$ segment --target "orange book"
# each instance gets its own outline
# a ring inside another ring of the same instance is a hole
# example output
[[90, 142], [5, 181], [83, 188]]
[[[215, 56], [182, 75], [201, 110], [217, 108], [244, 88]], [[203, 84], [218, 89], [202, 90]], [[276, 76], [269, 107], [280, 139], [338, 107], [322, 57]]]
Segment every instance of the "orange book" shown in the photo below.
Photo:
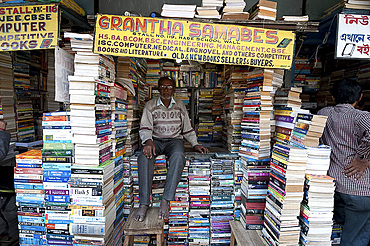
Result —
[[16, 155], [16, 159], [42, 159], [42, 155], [41, 150], [37, 150], [33, 149], [31, 150], [30, 150], [21, 154]]

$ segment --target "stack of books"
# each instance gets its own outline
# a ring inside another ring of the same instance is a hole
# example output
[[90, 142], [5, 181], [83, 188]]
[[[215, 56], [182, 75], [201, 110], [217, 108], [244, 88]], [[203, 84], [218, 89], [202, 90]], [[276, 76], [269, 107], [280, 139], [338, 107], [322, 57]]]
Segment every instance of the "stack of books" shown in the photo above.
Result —
[[241, 189], [241, 185], [243, 177], [242, 166], [240, 159], [238, 155], [239, 154], [229, 154], [233, 156], [234, 160], [234, 220], [239, 221], [240, 221], [241, 207], [241, 196], [242, 198]]
[[199, 121], [197, 129], [198, 141], [202, 142], [207, 141], [212, 141], [214, 122], [212, 117], [213, 93], [213, 89], [203, 89], [199, 91], [198, 108], [198, 119]]
[[334, 179], [326, 175], [314, 175], [306, 174], [304, 193], [304, 198], [301, 204], [301, 209], [299, 219], [301, 229], [300, 244], [303, 245], [331, 245], [331, 238], [333, 221], [334, 193], [335, 188], [334, 183]]
[[[265, 72], [270, 71], [271, 73], [273, 90], [271, 93], [271, 97], [273, 103], [275, 100], [275, 95], [277, 90], [283, 86], [284, 80], [284, 70], [282, 69], [265, 69]], [[271, 111], [270, 114], [270, 120], [271, 134], [271, 138], [273, 138], [275, 136], [276, 124], [274, 117], [273, 111]]]
[[282, 15], [281, 20], [285, 21], [298, 22], [305, 22], [309, 21], [309, 16], [307, 15], [303, 15], [305, 16], [283, 16]]
[[270, 158], [259, 160], [249, 158], [241, 157], [241, 161], [242, 167], [243, 177], [241, 185], [241, 211], [240, 220], [244, 228], [248, 230], [261, 230], [263, 227], [264, 219], [264, 211], [265, 207], [267, 190], [267, 186], [269, 179], [269, 166]]
[[351, 9], [370, 10], [370, 1], [366, 0], [346, 0], [344, 6], [346, 8]]
[[144, 106], [146, 101], [149, 97], [149, 88], [146, 84], [146, 80], [147, 64], [146, 59], [140, 58], [136, 58], [132, 57], [131, 59], [130, 57], [130, 77], [134, 87], [136, 91], [136, 96], [134, 95], [136, 100], [137, 101], [133, 104], [138, 106], [137, 110], [142, 110]]
[[221, 16], [216, 6], [203, 6], [201, 7], [197, 7], [196, 10], [195, 18], [216, 19], [220, 19], [221, 17]]
[[170, 203], [169, 222], [168, 246], [187, 245], [188, 243], [188, 238], [189, 230], [188, 226], [189, 206], [189, 184], [188, 180], [189, 170], [189, 161], [186, 161], [185, 167], [184, 167], [180, 181], [177, 187], [176, 192], [175, 201], [171, 201]]
[[189, 213], [189, 246], [194, 245], [210, 245], [210, 175], [210, 171], [211, 163], [209, 159], [191, 159], [189, 166], [189, 196], [190, 200]]
[[60, 103], [55, 101], [55, 51], [53, 50], [46, 50], [47, 60], [48, 64], [47, 65], [48, 72], [47, 77], [47, 83], [46, 87], [48, 92], [47, 103], [47, 109], [49, 112], [58, 111], [60, 108]]
[[114, 221], [114, 229], [113, 233], [114, 237], [114, 245], [115, 245], [119, 246], [122, 241], [123, 234], [124, 214], [124, 188], [123, 190], [124, 182], [123, 174], [124, 168], [124, 163], [122, 155], [120, 155], [114, 158], [115, 165], [114, 172], [114, 174], [113, 181], [114, 179], [114, 191], [113, 189], [114, 194], [115, 202], [114, 200], [115, 206], [115, 211], [116, 217]]
[[135, 154], [131, 156], [129, 162], [130, 162], [130, 166], [131, 174], [133, 181], [133, 203], [134, 207], [139, 207], [139, 187], [138, 168], [138, 154]]
[[222, 138], [222, 134], [224, 122], [223, 107], [222, 105], [223, 91], [221, 88], [215, 88], [213, 91], [213, 97], [212, 114], [213, 118], [215, 118], [214, 122], [215, 122], [213, 129], [213, 140], [216, 141], [220, 141]]
[[256, 4], [252, 6], [252, 8], [248, 11], [250, 14], [250, 19], [254, 20], [258, 19], [262, 19], [275, 21], [276, 20], [277, 8], [277, 2], [270, 1], [266, 0], [259, 0]]
[[167, 173], [166, 160], [166, 156], [164, 155], [159, 155], [158, 157], [157, 155], [154, 165], [154, 172], [152, 188], [152, 207], [159, 207], [163, 195], [166, 178]]
[[188, 90], [185, 88], [176, 88], [175, 91], [174, 97], [183, 101], [188, 110], [189, 110], [190, 104], [189, 106], [190, 100]]
[[194, 18], [195, 13], [196, 5], [178, 5], [168, 4], [164, 4], [162, 7], [162, 9], [161, 16], [165, 17], [184, 18]]
[[126, 155], [123, 159], [123, 196], [124, 210], [123, 215], [124, 213], [124, 218], [127, 219], [130, 213], [130, 209], [133, 204], [133, 179], [131, 174], [130, 157]]
[[304, 58], [296, 58], [294, 64], [294, 79], [292, 82], [292, 87], [304, 87], [306, 84], [306, 76], [311, 74], [311, 71], [310, 62], [308, 59]]
[[[161, 71], [161, 77], [166, 76], [171, 77], [176, 83], [176, 87], [180, 87], [181, 86], [180, 83], [179, 70], [180, 70], [179, 66], [177, 66], [173, 63], [169, 62], [165, 62], [162, 64]], [[182, 85], [185, 86], [185, 85], [186, 84]], [[191, 71], [193, 71], [192, 69]]]
[[179, 71], [179, 84], [176, 86], [181, 87], [199, 87], [202, 73], [201, 72], [201, 67], [198, 65], [181, 65]]
[[241, 135], [241, 122], [243, 115], [243, 110], [242, 112], [244, 98], [245, 94], [245, 89], [234, 89], [231, 93], [226, 96], [230, 98], [229, 108], [227, 110], [227, 106], [225, 106], [225, 113], [227, 117], [226, 125], [227, 127], [227, 143], [228, 151], [232, 153], [238, 153], [240, 145], [242, 140]]
[[317, 147], [307, 147], [308, 159], [307, 163], [306, 164], [306, 174], [317, 175], [326, 175], [330, 165], [330, 158], [331, 150], [330, 146], [320, 145]]
[[300, 235], [300, 231], [299, 222], [297, 217], [300, 211], [300, 205], [303, 194], [305, 168], [307, 160], [307, 153], [305, 149], [301, 149], [288, 145], [280, 143], [275, 143], [273, 148], [270, 166], [271, 167], [270, 176], [270, 181], [268, 185], [268, 191], [266, 201], [266, 206], [264, 220], [263, 236], [270, 245], [298, 244]]
[[205, 88], [210, 88], [221, 87], [221, 83], [219, 73], [218, 75], [217, 70], [214, 66], [214, 69], [211, 65], [209, 68], [203, 69], [204, 82], [203, 84]]
[[2, 109], [3, 120], [7, 122], [7, 130], [11, 135], [11, 141], [16, 143], [17, 139], [17, 131], [14, 108], [14, 92], [12, 64], [12, 59], [9, 52], [0, 52], [0, 58], [2, 62], [0, 64], [0, 94]]
[[225, 0], [225, 5], [223, 9], [222, 15], [222, 19], [242, 20], [246, 20], [249, 19], [249, 14], [248, 12], [244, 12], [244, 7], [245, 9], [246, 4], [244, 0]]
[[147, 66], [146, 81], [150, 86], [155, 87], [157, 86], [159, 78], [160, 78], [160, 73], [161, 69], [160, 64], [160, 60], [147, 59]]
[[53, 112], [51, 113], [44, 113], [43, 118], [43, 141], [44, 143], [42, 152], [43, 164], [43, 176], [45, 197], [47, 237], [47, 244], [62, 245], [64, 241], [72, 244], [73, 238], [70, 234], [69, 229], [71, 221], [70, 216], [71, 212], [69, 208], [70, 202], [70, 188], [68, 182], [70, 181], [73, 150], [71, 126], [70, 125], [70, 112]]
[[318, 147], [319, 143], [319, 138], [321, 137], [327, 121], [327, 116], [317, 115], [298, 113], [294, 129], [293, 128], [292, 134], [290, 138], [290, 144], [299, 147]]
[[40, 150], [31, 150], [16, 156], [16, 166], [14, 169], [14, 185], [16, 193], [16, 200], [18, 220], [19, 242], [22, 245], [46, 245], [46, 229], [45, 206], [42, 167], [42, 156]]
[[229, 223], [230, 220], [233, 220], [234, 216], [234, 160], [228, 156], [224, 155], [219, 156], [211, 159], [211, 215], [210, 219], [211, 223], [211, 245], [229, 245], [230, 243], [231, 229]]
[[127, 108], [127, 136], [125, 144], [126, 151], [126, 155], [132, 155], [138, 147], [139, 135], [140, 118], [139, 113], [136, 106], [135, 106], [133, 102], [134, 98], [132, 94], [130, 92], [128, 95], [127, 103], [128, 101]]

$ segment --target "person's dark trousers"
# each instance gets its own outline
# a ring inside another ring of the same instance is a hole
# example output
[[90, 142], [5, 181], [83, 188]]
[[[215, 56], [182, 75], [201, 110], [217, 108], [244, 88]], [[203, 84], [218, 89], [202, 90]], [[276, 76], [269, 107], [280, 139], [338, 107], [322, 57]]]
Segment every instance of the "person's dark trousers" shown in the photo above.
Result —
[[334, 198], [334, 218], [338, 223], [343, 225], [343, 231], [341, 235], [341, 246], [366, 246], [370, 244], [370, 196], [360, 196], [352, 195], [336, 192]]
[[141, 205], [150, 205], [150, 198], [153, 180], [155, 158], [159, 155], [167, 155], [168, 167], [165, 186], [164, 191], [163, 198], [170, 201], [174, 200], [177, 186], [181, 178], [182, 172], [185, 165], [184, 144], [182, 139], [153, 139], [154, 144], [156, 149], [156, 155], [149, 159], [141, 152], [138, 158], [138, 165], [139, 187], [139, 201]]

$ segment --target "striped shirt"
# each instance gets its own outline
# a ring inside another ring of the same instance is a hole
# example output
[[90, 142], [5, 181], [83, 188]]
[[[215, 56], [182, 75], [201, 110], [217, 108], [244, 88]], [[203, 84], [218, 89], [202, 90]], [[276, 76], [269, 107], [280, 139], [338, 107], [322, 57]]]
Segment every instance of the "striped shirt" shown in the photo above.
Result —
[[356, 175], [346, 178], [344, 174], [344, 168], [351, 164], [353, 158], [370, 160], [370, 112], [362, 111], [355, 109], [351, 104], [339, 104], [333, 107], [327, 107], [320, 110], [317, 114], [329, 116], [321, 139], [322, 143], [331, 146], [332, 149], [330, 166], [328, 171], [328, 175], [334, 178], [336, 183], [336, 191], [339, 192], [352, 195], [366, 196], [370, 196], [370, 170], [367, 168], [359, 180], [355, 180]]
[[193, 147], [198, 144], [196, 135], [191, 125], [189, 117], [184, 103], [180, 100], [172, 98], [171, 103], [171, 107], [165, 107], [163, 103], [159, 102], [160, 99], [154, 98], [146, 103], [141, 120], [139, 135], [143, 143], [149, 139], [157, 138], [162, 139], [169, 139], [173, 138], [177, 139], [181, 139], [185, 138]]

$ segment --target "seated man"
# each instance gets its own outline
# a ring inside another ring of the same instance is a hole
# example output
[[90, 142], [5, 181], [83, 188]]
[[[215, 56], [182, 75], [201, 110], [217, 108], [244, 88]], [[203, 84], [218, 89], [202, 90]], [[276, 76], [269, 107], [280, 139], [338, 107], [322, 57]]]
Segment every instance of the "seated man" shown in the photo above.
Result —
[[158, 86], [160, 94], [160, 98], [155, 98], [146, 103], [143, 112], [140, 128], [140, 137], [144, 147], [138, 158], [139, 186], [139, 198], [140, 206], [133, 218], [138, 221], [144, 221], [150, 201], [150, 196], [152, 187], [154, 171], [154, 165], [156, 156], [164, 154], [168, 157], [169, 164], [164, 191], [160, 206], [158, 218], [161, 219], [168, 218], [169, 210], [169, 201], [174, 200], [177, 186], [180, 181], [185, 162], [183, 138], [190, 142], [193, 148], [202, 153], [209, 153], [208, 149], [197, 143], [197, 138], [195, 133], [191, 126], [188, 114], [185, 106], [183, 102], [173, 97], [175, 89], [175, 83], [173, 79], [169, 77], [161, 77], [158, 82]]

